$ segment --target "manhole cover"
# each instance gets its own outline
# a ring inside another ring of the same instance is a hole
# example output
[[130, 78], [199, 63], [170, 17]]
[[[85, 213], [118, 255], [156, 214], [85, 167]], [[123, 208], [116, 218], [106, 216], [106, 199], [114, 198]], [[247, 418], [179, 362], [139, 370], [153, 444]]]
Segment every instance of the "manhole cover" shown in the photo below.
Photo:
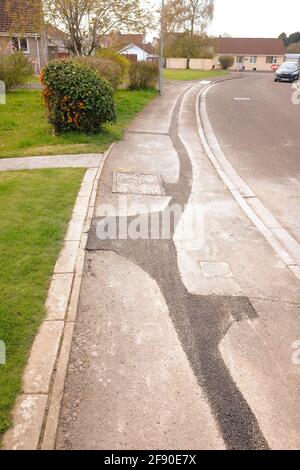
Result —
[[203, 272], [207, 277], [222, 277], [226, 278], [233, 277], [233, 275], [229, 265], [227, 263], [221, 262], [200, 262], [200, 265]]
[[157, 174], [137, 173], [129, 173], [115, 172], [113, 180], [113, 193], [132, 194], [148, 195], [159, 196], [165, 196], [165, 192], [161, 176]]

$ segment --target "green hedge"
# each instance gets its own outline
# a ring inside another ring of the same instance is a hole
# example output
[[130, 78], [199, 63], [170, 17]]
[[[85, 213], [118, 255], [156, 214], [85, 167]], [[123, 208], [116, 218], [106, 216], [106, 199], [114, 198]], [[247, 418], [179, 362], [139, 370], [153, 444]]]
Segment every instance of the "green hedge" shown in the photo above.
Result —
[[129, 89], [139, 89], [154, 88], [157, 84], [159, 76], [159, 69], [158, 64], [145, 61], [133, 63], [132, 62], [129, 74]]
[[44, 88], [43, 93], [44, 101], [48, 111], [48, 117], [49, 121], [53, 126], [56, 133], [61, 133], [71, 131], [79, 131], [87, 133], [100, 133], [104, 124], [110, 122], [115, 122], [116, 118], [116, 114], [112, 87], [94, 71], [78, 63], [68, 60], [51, 61], [43, 70], [41, 77]]
[[120, 65], [111, 59], [105, 58], [100, 58], [93, 56], [81, 56], [73, 60], [99, 73], [100, 76], [104, 79], [115, 89], [121, 85], [123, 81], [123, 71]]

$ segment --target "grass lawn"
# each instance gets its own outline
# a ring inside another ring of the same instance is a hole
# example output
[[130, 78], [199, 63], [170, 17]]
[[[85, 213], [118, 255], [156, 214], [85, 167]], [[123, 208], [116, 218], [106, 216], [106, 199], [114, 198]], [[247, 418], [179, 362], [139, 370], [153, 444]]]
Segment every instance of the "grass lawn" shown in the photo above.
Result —
[[6, 346], [6, 365], [0, 365], [0, 437], [10, 424], [10, 411], [21, 388], [21, 376], [32, 343], [44, 315], [44, 306], [53, 270], [67, 227], [85, 169], [48, 169], [42, 170], [15, 172], [0, 172], [0, 207], [1, 219], [0, 242], [0, 341], [4, 341]]
[[72, 133], [61, 136], [53, 136], [51, 127], [46, 120], [44, 107], [42, 103], [40, 90], [23, 89], [7, 93], [7, 105], [0, 105], [0, 158], [43, 155], [90, 153], [100, 153], [107, 149], [111, 143], [122, 138], [123, 130], [134, 117], [140, 111], [158, 94], [155, 90], [144, 90], [140, 91], [118, 90], [115, 94], [118, 118], [116, 125], [107, 125], [102, 134], [97, 136], [77, 133]]
[[164, 69], [164, 75], [165, 79], [170, 80], [180, 80], [184, 81], [191, 80], [197, 80], [209, 78], [214, 77], [225, 76], [229, 72], [222, 70], [215, 70], [203, 71], [199, 70], [181, 69]]
[[30, 82], [29, 83], [37, 85], [36, 84], [42, 85], [41, 84], [41, 82], [38, 76], [33, 76], [30, 80]]

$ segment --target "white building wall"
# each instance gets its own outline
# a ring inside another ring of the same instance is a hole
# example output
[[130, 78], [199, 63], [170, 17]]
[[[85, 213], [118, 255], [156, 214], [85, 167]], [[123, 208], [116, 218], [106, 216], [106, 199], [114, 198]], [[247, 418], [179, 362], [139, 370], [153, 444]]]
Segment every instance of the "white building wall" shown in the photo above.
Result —
[[122, 55], [137, 55], [137, 60], [139, 61], [143, 61], [147, 60], [147, 57], [150, 57], [149, 54], [138, 47], [136, 46], [133, 46], [129, 47], [120, 53]]

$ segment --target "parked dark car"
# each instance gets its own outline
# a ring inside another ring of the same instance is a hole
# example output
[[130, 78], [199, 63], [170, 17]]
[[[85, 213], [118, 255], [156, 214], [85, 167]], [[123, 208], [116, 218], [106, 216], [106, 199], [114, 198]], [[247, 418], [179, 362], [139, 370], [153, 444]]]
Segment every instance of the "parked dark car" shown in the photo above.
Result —
[[295, 82], [293, 81], [299, 80], [300, 72], [299, 67], [297, 63], [289, 62], [284, 62], [278, 69], [275, 73], [275, 82], [280, 81]]

